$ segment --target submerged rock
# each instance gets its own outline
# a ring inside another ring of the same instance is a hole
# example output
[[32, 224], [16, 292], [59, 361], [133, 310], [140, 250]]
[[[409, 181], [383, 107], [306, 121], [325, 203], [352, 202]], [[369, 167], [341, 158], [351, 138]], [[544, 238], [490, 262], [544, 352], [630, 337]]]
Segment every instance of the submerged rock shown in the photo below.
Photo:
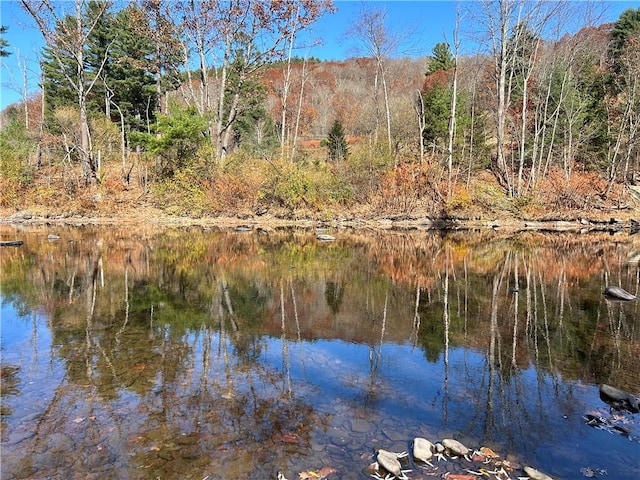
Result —
[[420, 437], [416, 437], [413, 442], [413, 455], [415, 459], [425, 462], [430, 460], [434, 455], [435, 445], [429, 441], [425, 439]]
[[529, 466], [525, 466], [524, 469], [525, 473], [529, 476], [531, 480], [554, 480], [553, 478], [539, 471], [534, 468]]
[[454, 454], [463, 456], [468, 454], [470, 450], [468, 448], [458, 441], [453, 439], [443, 439], [442, 442], [443, 446]]

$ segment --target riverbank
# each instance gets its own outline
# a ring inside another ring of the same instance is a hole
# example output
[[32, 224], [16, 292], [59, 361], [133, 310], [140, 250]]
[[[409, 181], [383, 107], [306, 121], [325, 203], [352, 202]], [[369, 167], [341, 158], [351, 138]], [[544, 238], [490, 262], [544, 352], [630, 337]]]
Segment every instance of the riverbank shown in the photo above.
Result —
[[402, 214], [379, 216], [361, 216], [348, 212], [339, 212], [331, 218], [326, 215], [318, 216], [305, 212], [295, 215], [286, 212], [244, 213], [235, 215], [203, 216], [197, 217], [173, 215], [154, 207], [122, 209], [116, 213], [100, 212], [75, 213], [58, 211], [48, 211], [44, 208], [34, 208], [11, 212], [6, 209], [0, 209], [0, 224], [10, 225], [27, 224], [35, 225], [50, 224], [81, 225], [124, 225], [191, 226], [233, 228], [241, 227], [262, 228], [276, 228], [289, 227], [312, 228], [316, 227], [366, 229], [487, 229], [516, 231], [529, 230], [570, 231], [582, 232], [589, 231], [628, 231], [634, 233], [640, 230], [640, 211], [633, 209], [588, 212], [578, 211], [565, 213], [556, 217], [537, 218], [531, 219], [508, 216], [492, 216], [471, 218], [463, 216], [457, 217], [438, 217], [425, 214]]

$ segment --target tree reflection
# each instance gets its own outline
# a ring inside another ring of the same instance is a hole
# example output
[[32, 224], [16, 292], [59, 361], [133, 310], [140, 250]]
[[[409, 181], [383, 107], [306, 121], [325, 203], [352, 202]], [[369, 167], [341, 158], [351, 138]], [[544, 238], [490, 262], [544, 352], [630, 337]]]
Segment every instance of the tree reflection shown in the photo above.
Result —
[[[51, 337], [51, 358], [62, 362], [64, 373], [51, 388], [46, 406], [39, 411], [34, 436], [8, 452], [25, 465], [36, 460], [40, 471], [70, 474], [114, 468], [147, 478], [178, 478], [184, 471], [227, 478], [255, 475], [268, 460], [284, 465], [293, 458], [313, 455], [313, 441], [339, 415], [332, 410], [337, 401], [314, 383], [350, 393], [348, 415], [364, 416], [374, 424], [361, 436], [364, 443], [379, 435], [375, 419], [393, 404], [403, 405], [403, 394], [411, 398], [411, 418], [402, 421], [442, 422], [439, 427], [460, 431], [480, 441], [499, 441], [512, 450], [534, 449], [537, 431], [561, 438], [567, 431], [561, 427], [548, 434], [550, 401], [568, 415], [580, 407], [572, 381], [610, 383], [631, 391], [640, 389], [636, 373], [640, 367], [639, 303], [611, 303], [600, 294], [610, 281], [636, 292], [640, 289], [638, 266], [626, 263], [627, 251], [636, 248], [632, 237], [628, 241], [525, 234], [509, 238], [489, 238], [487, 232], [438, 234], [394, 232], [374, 236], [354, 230], [332, 244], [317, 244], [313, 232], [289, 231], [268, 236], [173, 230], [135, 235], [116, 229], [67, 230], [68, 242], [33, 242], [2, 256], [3, 298], [15, 304], [21, 313], [44, 312]], [[320, 341], [335, 341], [367, 350], [362, 369], [354, 357], [349, 374], [332, 371], [328, 357], [304, 355]], [[387, 366], [393, 348], [406, 346], [424, 356], [422, 368], [437, 365], [439, 373], [429, 376], [413, 371], [416, 386], [399, 384], [394, 377], [404, 366], [401, 361]], [[56, 453], [62, 446], [75, 451], [80, 461], [63, 466]], [[301, 372], [308, 364], [323, 378], [308, 378]], [[8, 416], [2, 431], [22, 428]]]

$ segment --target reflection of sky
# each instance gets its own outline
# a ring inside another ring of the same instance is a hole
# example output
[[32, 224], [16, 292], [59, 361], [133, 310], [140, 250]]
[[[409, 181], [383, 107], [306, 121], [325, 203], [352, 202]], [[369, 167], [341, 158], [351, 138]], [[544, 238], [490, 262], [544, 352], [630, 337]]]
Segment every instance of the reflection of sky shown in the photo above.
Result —
[[[474, 447], [490, 445], [501, 452], [521, 455], [533, 464], [554, 465], [557, 471], [566, 470], [566, 478], [580, 478], [576, 464], [613, 471], [609, 452], [614, 449], [616, 462], [621, 462], [622, 471], [640, 467], [640, 460], [634, 465], [634, 459], [640, 459], [640, 445], [622, 437], [586, 426], [581, 416], [594, 410], [606, 415], [609, 411], [599, 399], [596, 386], [568, 381], [539, 372], [533, 367], [517, 371], [509, 378], [502, 378], [497, 370], [491, 378], [488, 363], [481, 352], [458, 348], [449, 351], [446, 372], [443, 357], [435, 363], [428, 362], [420, 349], [408, 345], [386, 344], [371, 350], [368, 346], [336, 341], [318, 341], [306, 343], [287, 342], [288, 363], [283, 361], [281, 339], [269, 339], [262, 358], [269, 368], [289, 370], [293, 386], [312, 384], [316, 393], [313, 406], [330, 414], [345, 397], [357, 409], [366, 403], [370, 419], [387, 418], [405, 426], [408, 440], [424, 426], [440, 439], [446, 436], [456, 436]], [[379, 354], [377, 368], [371, 365]], [[370, 403], [373, 384], [375, 401]]]
[[30, 413], [42, 411], [46, 408], [53, 394], [54, 389], [59, 385], [64, 376], [64, 368], [63, 363], [50, 356], [52, 347], [51, 342], [51, 333], [44, 319], [37, 314], [20, 317], [11, 303], [7, 303], [3, 298], [0, 313], [1, 331], [1, 344], [2, 366], [20, 367], [19, 371], [15, 376], [20, 380], [16, 386], [19, 391], [19, 396], [10, 395], [2, 398], [3, 405], [9, 407], [14, 417], [19, 418]]
[[29, 317], [20, 317], [12, 304], [6, 302], [3, 297], [0, 309], [1, 334], [0, 339], [2, 351], [2, 364], [10, 364], [17, 362], [24, 363], [25, 358], [31, 358], [32, 361], [37, 361], [37, 355], [32, 351], [42, 351], [50, 346], [51, 340], [50, 332], [41, 316], [32, 313]]

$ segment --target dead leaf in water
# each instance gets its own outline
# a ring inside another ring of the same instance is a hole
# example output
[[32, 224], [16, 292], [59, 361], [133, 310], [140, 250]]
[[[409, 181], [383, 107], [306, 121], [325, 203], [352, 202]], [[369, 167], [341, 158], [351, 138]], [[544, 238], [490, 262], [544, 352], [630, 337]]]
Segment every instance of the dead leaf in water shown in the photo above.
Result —
[[480, 453], [486, 457], [493, 458], [497, 458], [501, 455], [499, 455], [492, 450], [491, 448], [487, 447], [481, 447], [480, 449]]
[[329, 475], [336, 472], [336, 470], [330, 467], [326, 466], [317, 471], [313, 471], [309, 470], [309, 471], [300, 472], [298, 476], [300, 480], [321, 480], [325, 478]]
[[470, 474], [457, 474], [449, 472], [445, 474], [444, 478], [448, 480], [477, 480], [477, 476]]

